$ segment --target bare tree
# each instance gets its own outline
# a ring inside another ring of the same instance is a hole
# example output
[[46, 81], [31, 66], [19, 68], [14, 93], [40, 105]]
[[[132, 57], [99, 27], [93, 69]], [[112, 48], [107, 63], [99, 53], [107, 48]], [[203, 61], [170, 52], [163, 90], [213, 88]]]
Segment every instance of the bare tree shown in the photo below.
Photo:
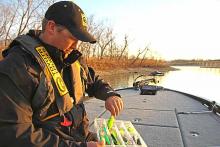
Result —
[[[83, 53], [86, 58], [87, 56], [87, 58], [91, 56], [95, 57], [97, 54], [97, 44], [93, 44], [95, 45], [89, 43], [81, 42], [81, 40], [78, 44], [78, 49]], [[96, 40], [99, 40], [100, 36], [102, 32], [101, 29], [103, 28], [101, 23], [95, 23], [94, 17], [92, 14], [88, 19], [88, 31], [95, 36]]]
[[[17, 36], [23, 33], [28, 26], [29, 25], [33, 23], [39, 22], [35, 19], [34, 20], [34, 15], [36, 18], [36, 10], [43, 4], [44, 0], [37, 1], [37, 0], [33, 1], [35, 0], [26, 0], [28, 1], [21, 0], [17, 0], [18, 5], [22, 5], [24, 7], [21, 9], [18, 10], [20, 11], [17, 11], [20, 17], [19, 22], [19, 27], [17, 32]], [[39, 21], [41, 21], [40, 19]]]
[[115, 36], [114, 38], [113, 33], [113, 32], [112, 28], [106, 28], [104, 34], [103, 32], [103, 36], [101, 36], [97, 42], [100, 48], [100, 53], [99, 55], [101, 59], [103, 58], [104, 54], [105, 51], [112, 41], [114, 41]]
[[145, 47], [146, 49], [146, 50], [144, 54], [140, 63], [140, 67], [141, 66], [145, 58], [147, 53], [150, 51], [149, 47], [150, 43]]
[[117, 54], [118, 50], [118, 47], [116, 42], [115, 41], [111, 41], [109, 46], [108, 53], [108, 54], [111, 59], [115, 57], [117, 57], [118, 53]]
[[97, 43], [95, 44], [90, 44], [82, 42], [79, 42], [78, 46], [77, 48], [83, 53], [86, 58], [93, 57], [103, 58], [105, 56], [112, 58], [115, 57], [119, 57], [120, 60], [123, 56], [128, 56], [128, 50], [127, 52], [128, 42], [128, 37], [129, 36], [125, 35], [123, 46], [121, 48], [115, 40], [116, 37], [114, 36], [113, 32], [113, 28], [110, 27], [105, 25], [103, 21], [101, 22], [99, 22], [95, 21], [95, 18], [92, 14], [88, 19], [88, 31], [96, 37]]
[[18, 9], [18, 4], [16, 7], [13, 8], [16, 8], [11, 11], [10, 19], [10, 23], [9, 21], [8, 26], [5, 27], [7, 27], [6, 30], [5, 38], [4, 41], [5, 39], [5, 44], [3, 45], [7, 46], [8, 42], [8, 38], [10, 41], [11, 39], [10, 35], [9, 37], [10, 31], [14, 23], [15, 18], [16, 16], [16, 12]]
[[[15, 15], [14, 15], [12, 7], [8, 5], [4, 4], [0, 4], [0, 12], [1, 10], [0, 17], [1, 21], [0, 22], [0, 39], [2, 43], [3, 48], [5, 46], [7, 42], [7, 38], [9, 33], [8, 33], [11, 28], [12, 24], [13, 20], [14, 22]], [[4, 44], [3, 42], [4, 40]]]
[[0, 27], [0, 39], [5, 41], [5, 46], [7, 45], [9, 41], [13, 39], [19, 35], [26, 33], [29, 29], [39, 29], [41, 25], [41, 21], [43, 17], [44, 13], [48, 7], [50, 5], [56, 1], [53, 0], [11, 0], [6, 2], [0, 6], [0, 9], [2, 13], [0, 15], [1, 20]]
[[131, 63], [130, 65], [132, 65], [138, 60], [140, 55], [144, 53], [148, 48], [149, 47], [145, 47], [141, 52], [140, 48], [136, 57]]
[[4, 35], [6, 28], [4, 27], [8, 24], [6, 23], [9, 23], [9, 16], [8, 18], [9, 14], [6, 13], [8, 12], [6, 7], [2, 4], [0, 4], [0, 13], [1, 11], [0, 16], [0, 21], [1, 19], [0, 24], [0, 38]]
[[128, 35], [125, 35], [124, 40], [124, 47], [122, 49], [118, 58], [119, 61], [125, 52], [128, 46]]

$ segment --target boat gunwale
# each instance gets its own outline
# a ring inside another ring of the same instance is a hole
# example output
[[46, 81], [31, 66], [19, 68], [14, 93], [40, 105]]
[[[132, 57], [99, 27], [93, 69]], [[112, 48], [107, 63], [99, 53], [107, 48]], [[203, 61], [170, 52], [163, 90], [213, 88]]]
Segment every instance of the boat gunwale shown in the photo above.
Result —
[[[208, 107], [208, 109], [213, 111], [213, 113], [220, 115], [220, 104], [217, 103], [217, 102], [209, 100], [205, 98], [200, 97], [195, 95], [180, 91], [172, 89], [166, 88], [161, 89], [164, 90], [176, 92], [184, 95], [196, 100], [200, 102], [204, 105], [205, 103]], [[119, 91], [124, 90], [134, 89], [135, 91], [134, 87], [127, 87], [125, 88], [119, 88], [115, 89], [115, 91]]]

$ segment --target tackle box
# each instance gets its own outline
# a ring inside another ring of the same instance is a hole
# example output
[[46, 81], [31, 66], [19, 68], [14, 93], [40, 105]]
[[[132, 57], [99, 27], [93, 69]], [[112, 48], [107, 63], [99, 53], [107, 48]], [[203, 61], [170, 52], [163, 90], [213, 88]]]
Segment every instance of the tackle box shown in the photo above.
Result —
[[132, 123], [129, 121], [115, 120], [115, 121], [111, 129], [108, 129], [107, 125], [108, 119], [100, 118], [95, 118], [94, 123], [94, 128], [97, 134], [99, 141], [103, 139], [105, 140], [106, 144], [107, 147], [147, 147], [147, 146], [144, 141], [140, 135], [136, 130]]

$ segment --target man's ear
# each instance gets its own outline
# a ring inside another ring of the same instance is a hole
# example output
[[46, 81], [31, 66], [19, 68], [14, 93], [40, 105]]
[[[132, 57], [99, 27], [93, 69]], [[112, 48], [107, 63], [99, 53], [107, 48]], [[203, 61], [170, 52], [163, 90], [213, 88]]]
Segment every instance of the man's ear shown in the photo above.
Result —
[[46, 28], [48, 32], [50, 35], [54, 35], [55, 31], [56, 27], [55, 29], [56, 25], [56, 24], [53, 20], [49, 20], [47, 23]]

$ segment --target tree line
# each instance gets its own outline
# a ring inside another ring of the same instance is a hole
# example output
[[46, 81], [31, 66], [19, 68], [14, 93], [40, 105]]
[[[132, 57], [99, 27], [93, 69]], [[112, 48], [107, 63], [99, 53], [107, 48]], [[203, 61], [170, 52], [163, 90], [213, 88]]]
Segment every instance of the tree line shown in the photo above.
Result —
[[[92, 44], [81, 42], [78, 43], [78, 48], [83, 54], [86, 61], [92, 64], [92, 62], [101, 61], [107, 60], [107, 62], [112, 62], [112, 64], [118, 65], [119, 61], [121, 66], [127, 67], [134, 66], [145, 66], [147, 61], [151, 61], [150, 65], [166, 65], [165, 61], [152, 58], [148, 60], [147, 56], [150, 51], [149, 47], [147, 45], [144, 49], [139, 49], [136, 56], [128, 57], [128, 50], [130, 39], [128, 35], [124, 33], [123, 41], [117, 43], [116, 36], [112, 27], [108, 26], [103, 22], [99, 22], [95, 21], [95, 16], [88, 16], [88, 30], [94, 35], [97, 40], [97, 44]], [[6, 48], [9, 43], [15, 38], [20, 35], [27, 33], [31, 29], [37, 29], [37, 30], [41, 29], [41, 21], [44, 16], [44, 14], [48, 7], [56, 1], [54, 0], [13, 0], [6, 2], [0, 2], [0, 43], [1, 49]]]

